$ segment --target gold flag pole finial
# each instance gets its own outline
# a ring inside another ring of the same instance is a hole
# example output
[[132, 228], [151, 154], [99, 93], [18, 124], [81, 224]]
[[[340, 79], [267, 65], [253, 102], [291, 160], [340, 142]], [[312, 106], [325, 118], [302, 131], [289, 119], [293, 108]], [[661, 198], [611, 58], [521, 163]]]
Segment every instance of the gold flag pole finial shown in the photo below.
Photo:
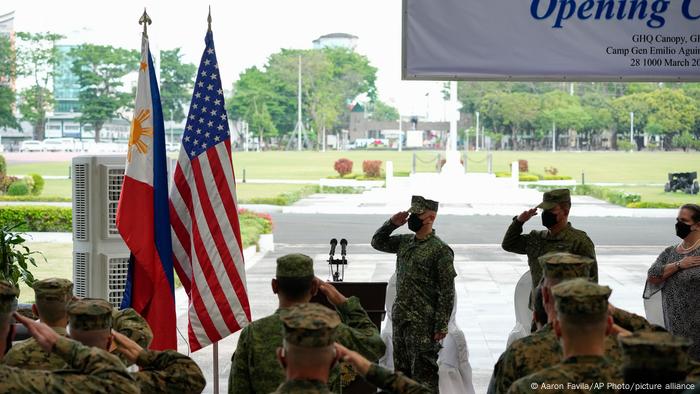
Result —
[[143, 33], [147, 38], [147, 26], [151, 24], [152, 20], [151, 19], [147, 13], [145, 8], [144, 7], [144, 12], [139, 20], [139, 24], [143, 24]]
[[212, 20], [211, 15], [211, 7], [209, 4], [209, 13], [207, 18], [208, 26], [208, 31], [211, 32], [211, 24]]

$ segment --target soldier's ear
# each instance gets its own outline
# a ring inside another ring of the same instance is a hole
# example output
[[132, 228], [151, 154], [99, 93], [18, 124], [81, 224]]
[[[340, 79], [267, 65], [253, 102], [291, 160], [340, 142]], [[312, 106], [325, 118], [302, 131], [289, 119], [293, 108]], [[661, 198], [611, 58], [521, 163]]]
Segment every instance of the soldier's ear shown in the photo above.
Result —
[[553, 320], [553, 328], [557, 338], [561, 338], [562, 336], [561, 328], [561, 324], [558, 318], [557, 318]]
[[278, 361], [283, 368], [284, 369], [286, 369], [287, 366], [285, 357], [285, 353], [284, 348], [280, 347], [279, 346], [276, 350], [276, 356]]
[[271, 281], [271, 287], [274, 294], [278, 294], [278, 284], [277, 279], [273, 278]]
[[606, 336], [608, 336], [612, 334], [614, 330], [614, 321], [612, 316], [610, 315], [607, 316], [606, 325], [606, 333], [605, 331]]

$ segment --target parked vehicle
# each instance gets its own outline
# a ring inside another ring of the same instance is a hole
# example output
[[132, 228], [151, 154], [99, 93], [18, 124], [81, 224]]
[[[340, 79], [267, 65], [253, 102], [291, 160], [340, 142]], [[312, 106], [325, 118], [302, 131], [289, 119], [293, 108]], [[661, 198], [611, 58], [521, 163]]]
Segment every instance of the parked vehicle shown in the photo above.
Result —
[[43, 145], [44, 151], [53, 152], [65, 152], [67, 149], [66, 144], [60, 139], [46, 139], [43, 141]]
[[33, 140], [25, 140], [27, 141], [22, 141], [20, 144], [19, 151], [22, 152], [40, 152], [44, 151], [44, 146], [42, 142], [41, 141]]

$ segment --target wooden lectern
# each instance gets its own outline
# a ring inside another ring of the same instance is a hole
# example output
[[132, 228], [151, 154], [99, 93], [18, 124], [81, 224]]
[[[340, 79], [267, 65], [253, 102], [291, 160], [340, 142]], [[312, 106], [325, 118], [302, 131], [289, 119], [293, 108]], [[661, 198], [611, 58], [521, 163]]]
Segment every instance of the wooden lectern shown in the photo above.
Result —
[[[349, 297], [354, 296], [358, 297], [363, 308], [368, 314], [370, 319], [380, 332], [385, 313], [385, 299], [387, 282], [331, 282], [344, 296]], [[376, 393], [376, 387], [367, 383], [359, 376], [348, 386], [343, 389], [343, 393], [354, 394], [363, 394]], [[324, 295], [320, 292], [310, 301], [324, 305], [332, 309], [336, 309], [328, 301]], [[370, 360], [375, 362], [378, 360]]]

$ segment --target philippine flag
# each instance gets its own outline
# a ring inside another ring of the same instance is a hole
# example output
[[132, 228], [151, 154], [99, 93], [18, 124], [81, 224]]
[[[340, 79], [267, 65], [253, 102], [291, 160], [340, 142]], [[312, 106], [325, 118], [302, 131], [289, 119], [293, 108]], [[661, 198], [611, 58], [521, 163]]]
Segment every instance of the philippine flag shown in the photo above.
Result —
[[121, 308], [132, 307], [147, 320], [154, 334], [154, 340], [149, 348], [158, 350], [177, 349], [171, 233], [169, 212], [167, 164], [163, 118], [159, 92], [149, 48], [148, 37], [144, 34], [142, 40], [142, 47], [135, 106], [128, 147], [127, 162], [117, 213], [117, 227], [131, 254], [127, 283]]

